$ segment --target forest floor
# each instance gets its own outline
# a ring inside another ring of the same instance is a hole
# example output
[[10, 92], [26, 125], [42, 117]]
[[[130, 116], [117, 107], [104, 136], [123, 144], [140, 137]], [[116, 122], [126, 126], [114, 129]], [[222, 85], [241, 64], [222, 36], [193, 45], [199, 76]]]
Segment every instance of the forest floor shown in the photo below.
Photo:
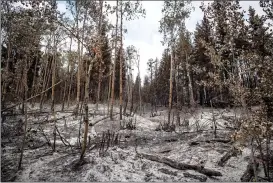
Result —
[[[56, 111], [57, 127], [66, 145], [62, 141], [57, 135], [56, 148], [56, 152], [52, 153], [52, 147], [47, 144], [48, 138], [53, 145], [53, 131], [54, 123], [50, 120], [55, 118], [50, 114], [50, 107], [45, 108], [41, 114], [36, 106], [29, 109], [28, 121], [28, 132], [22, 164], [22, 170], [18, 171], [17, 170], [23, 136], [17, 130], [22, 123], [19, 119], [24, 120], [24, 116], [15, 114], [8, 116], [2, 124], [1, 159], [1, 177], [2, 181], [24, 181], [29, 182], [36, 181], [57, 181], [61, 182], [66, 181], [147, 181], [195, 181], [239, 181], [249, 163], [250, 151], [249, 147], [244, 147], [240, 153], [230, 158], [223, 166], [219, 166], [218, 163], [225, 153], [229, 152], [234, 144], [225, 142], [220, 142], [214, 141], [214, 134], [211, 128], [213, 123], [213, 115], [217, 123], [217, 139], [222, 139], [226, 140], [230, 139], [231, 131], [227, 126], [231, 127], [235, 118], [239, 116], [239, 112], [232, 110], [222, 109], [213, 111], [209, 108], [199, 108], [189, 113], [181, 112], [181, 121], [189, 121], [189, 127], [178, 126], [174, 132], [165, 132], [158, 129], [159, 125], [163, 123], [167, 120], [167, 108], [159, 108], [156, 117], [150, 117], [151, 113], [147, 111], [141, 115], [135, 114], [132, 120], [136, 125], [136, 129], [132, 130], [124, 129], [120, 129], [119, 115], [115, 115], [115, 119], [112, 122], [108, 117], [91, 127], [89, 126], [90, 143], [86, 152], [84, 165], [75, 168], [80, 156], [80, 150], [78, 143], [79, 125], [83, 118], [80, 116], [76, 117], [72, 115], [73, 106], [61, 113], [58, 105]], [[209, 169], [221, 172], [222, 176], [212, 177], [201, 174], [194, 170], [179, 170], [162, 163], [151, 161], [143, 157], [138, 155], [138, 153], [150, 154], [156, 156], [169, 158], [177, 162], [187, 163], [186, 164], [202, 166]], [[102, 152], [100, 146], [102, 133], [108, 131], [120, 134], [120, 143], [112, 146]], [[89, 104], [89, 123], [95, 122], [106, 117], [107, 105], [100, 104], [97, 112], [94, 105]], [[124, 117], [124, 121], [129, 121], [131, 117]], [[118, 107], [113, 111], [118, 114]]]

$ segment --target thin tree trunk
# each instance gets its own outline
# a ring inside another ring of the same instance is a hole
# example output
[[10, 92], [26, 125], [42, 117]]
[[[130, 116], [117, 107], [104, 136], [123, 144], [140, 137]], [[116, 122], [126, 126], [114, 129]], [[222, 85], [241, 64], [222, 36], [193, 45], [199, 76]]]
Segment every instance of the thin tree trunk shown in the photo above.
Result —
[[54, 129], [53, 133], [54, 137], [53, 148], [53, 152], [55, 152], [56, 148], [56, 122], [55, 105], [55, 97], [54, 99], [55, 91], [55, 80], [56, 64], [56, 60], [55, 56], [56, 58], [55, 52], [56, 47], [55, 38], [55, 34], [54, 36], [54, 50], [52, 64], [52, 90], [51, 101], [52, 99], [51, 110], [52, 114], [54, 117]]
[[[158, 98], [157, 96], [158, 86], [158, 82], [155, 82], [155, 90], [154, 94], [155, 100], [155, 112], [157, 113]], [[156, 57], [155, 64], [155, 81], [158, 77], [158, 61]]]
[[111, 83], [112, 77], [112, 73], [111, 69], [112, 71], [111, 67], [110, 70], [111, 74], [109, 75], [108, 90], [108, 94], [107, 99], [108, 97], [108, 105], [107, 112], [108, 116], [109, 114], [110, 110], [109, 112], [110, 107], [110, 103], [111, 91]]
[[177, 63], [176, 66], [176, 96], [177, 94], [176, 100], [177, 98], [176, 104], [177, 102], [176, 107], [176, 112], [177, 122], [177, 126], [180, 126], [180, 113], [179, 109], [180, 111], [179, 107], [180, 109], [180, 103], [179, 92], [178, 85], [179, 87], [178, 80], [178, 75], [179, 67], [179, 63]]
[[[34, 73], [32, 86], [31, 91], [31, 96], [35, 95], [34, 93], [34, 89], [36, 84], [35, 80], [36, 82], [36, 71], [37, 69], [38, 57], [35, 63]], [[34, 97], [31, 101], [31, 104], [33, 108], [34, 106]]]
[[189, 83], [188, 81], [188, 85], [189, 91], [190, 102], [190, 106], [193, 107], [195, 106], [194, 97], [193, 93], [192, 80], [190, 76], [190, 72], [188, 60], [188, 56], [186, 52], [186, 70], [188, 71], [186, 71]]
[[[108, 85], [108, 113], [107, 111], [108, 115], [110, 115], [110, 111], [111, 99], [111, 94], [112, 88], [111, 90], [112, 85], [111, 81], [112, 82], [113, 69], [113, 65], [111, 63], [110, 68], [109, 82]], [[114, 41], [113, 40], [111, 46], [113, 49], [114, 45]], [[111, 53], [111, 57], [113, 60], [113, 56]], [[112, 38], [113, 36], [113, 31], [112, 33]]]
[[86, 149], [87, 141], [89, 121], [88, 118], [88, 106], [89, 94], [88, 90], [89, 92], [89, 84], [90, 78], [91, 64], [92, 64], [91, 62], [89, 66], [88, 64], [86, 68], [85, 89], [85, 112], [84, 123], [85, 121], [84, 137], [83, 142], [81, 155], [80, 157], [80, 161], [82, 161], [83, 160]]
[[[266, 140], [266, 159], [267, 175], [268, 181], [270, 181], [270, 170], [269, 172], [270, 168], [270, 158], [271, 160], [270, 153], [270, 146], [271, 140], [271, 136], [268, 132]], [[268, 122], [267, 120], [267, 125], [269, 126]], [[268, 129], [267, 129], [268, 131], [270, 130]]]
[[[56, 131], [57, 127], [56, 123], [57, 119], [56, 121], [55, 104], [55, 86], [56, 68], [57, 62], [56, 58], [57, 50], [56, 36], [56, 32], [54, 30], [53, 33], [53, 51], [52, 68], [52, 93], [51, 97], [52, 103], [51, 109], [54, 120], [54, 128], [53, 133], [54, 137], [53, 148], [53, 152], [57, 151], [56, 150]], [[56, 4], [56, 0], [53, 1], [55, 1], [54, 4]], [[57, 17], [55, 13], [55, 18]]]
[[[19, 92], [20, 86], [21, 83], [19, 79], [18, 80], [16, 86], [16, 90], [15, 92], [18, 96]], [[21, 75], [20, 78], [24, 77], [23, 76], [21, 71]], [[3, 85], [2, 87], [4, 87]], [[3, 96], [2, 95], [2, 97], [3, 97]]]
[[98, 106], [100, 99], [101, 87], [101, 83], [102, 71], [101, 66], [102, 68], [101, 63], [100, 61], [99, 66], [99, 73], [98, 84], [97, 95], [96, 106], [96, 110], [98, 110]]
[[[70, 74], [70, 79], [68, 93], [67, 105], [69, 108], [70, 104], [71, 91], [73, 78], [73, 74], [71, 71]], [[72, 71], [74, 71], [74, 65], [70, 66], [72, 67], [71, 70]]]
[[[18, 88], [17, 95], [22, 96], [23, 100], [25, 100], [24, 89], [25, 91], [24, 87], [24, 83], [22, 82], [20, 82], [22, 81], [18, 79], [18, 82], [17, 86], [18, 84], [17, 90]], [[24, 108], [25, 104], [23, 102], [22, 105], [21, 113], [24, 114]], [[24, 67], [22, 67], [21, 78], [25, 77], [24, 76]], [[20, 91], [23, 90], [23, 92]]]
[[150, 67], [151, 71], [150, 77], [151, 81], [150, 86], [150, 93], [152, 96], [151, 98], [150, 96], [151, 104], [151, 117], [153, 117], [153, 105], [154, 101], [153, 98], [154, 96], [152, 95], [154, 95], [152, 87], [152, 83], [153, 79], [152, 77], [153, 71], [153, 65], [152, 64], [154, 63], [151, 63]]
[[129, 60], [129, 64], [126, 62], [128, 66], [127, 69], [128, 67], [129, 73], [127, 75], [127, 83], [126, 81], [127, 85], [127, 91], [124, 110], [123, 112], [125, 116], [127, 108], [129, 102], [131, 102], [131, 97], [130, 99], [131, 95], [130, 82], [132, 83], [132, 82], [130, 78], [130, 72], [131, 74], [130, 69], [131, 67], [130, 62], [130, 58]]
[[82, 146], [82, 150], [80, 158], [80, 162], [81, 161], [84, 159], [84, 155], [86, 150], [87, 141], [88, 131], [88, 106], [86, 102], [85, 107], [85, 118], [84, 120], [85, 124], [84, 137]]
[[116, 10], [116, 28], [115, 39], [116, 37], [115, 44], [115, 57], [113, 63], [112, 81], [111, 101], [110, 114], [110, 119], [113, 120], [113, 111], [114, 99], [115, 79], [115, 65], [117, 64], [115, 64], [117, 57], [117, 41], [118, 25], [118, 0], [116, 2], [117, 9]]
[[123, 50], [123, 29], [122, 31], [123, 27], [123, 16], [122, 7], [123, 9], [122, 4], [122, 0], [120, 4], [121, 8], [120, 6], [121, 16], [121, 24], [120, 28], [121, 34], [121, 42], [120, 57], [120, 120], [122, 120], [122, 112], [123, 96], [123, 83], [122, 85], [123, 78], [122, 80], [123, 76], [123, 72], [122, 74], [123, 68], [123, 60], [122, 56]]
[[132, 114], [133, 110], [133, 86], [134, 88], [133, 81], [132, 73], [131, 64], [131, 59], [130, 61], [130, 84], [129, 82], [130, 87], [130, 91], [129, 96], [130, 96], [130, 100], [129, 100], [131, 104], [130, 111], [130, 116]]
[[128, 94], [126, 94], [125, 98], [125, 102], [123, 110], [123, 114], [126, 115], [126, 112], [128, 104]]
[[[142, 101], [141, 96], [141, 82], [139, 82], [139, 105], [140, 115], [142, 115], [142, 111], [141, 113], [142, 109], [142, 103], [141, 99]], [[141, 81], [140, 76], [140, 70], [139, 65], [140, 67], [139, 61], [140, 63], [140, 56], [138, 52], [138, 73], [139, 81]]]
[[99, 75], [97, 95], [96, 108], [97, 111], [98, 109], [98, 104], [100, 100], [101, 87], [102, 77], [102, 52], [101, 48], [102, 42], [101, 37], [102, 17], [103, 5], [103, 1], [100, 1], [100, 9], [99, 26], [98, 34], [99, 40], [98, 50], [99, 54], [98, 56], [99, 66]]
[[131, 104], [130, 111], [130, 115], [132, 115], [134, 103], [133, 97], [131, 97]]
[[76, 18], [77, 30], [78, 46], [78, 63], [77, 84], [77, 96], [76, 98], [77, 102], [75, 110], [75, 115], [79, 114], [78, 113], [80, 100], [80, 90], [81, 74], [81, 59], [80, 50], [80, 46], [81, 42], [80, 44], [79, 31], [79, 18], [78, 20], [79, 12], [79, 5], [77, 0], [76, 3], [76, 15], [77, 13]]
[[210, 103], [212, 115], [212, 119], [214, 130], [214, 138], [218, 137], [217, 136], [217, 125], [215, 116], [214, 111], [212, 104], [212, 102], [210, 99]]
[[[52, 75], [52, 66], [53, 62], [51, 59], [51, 64], [49, 68], [50, 69], [47, 77], [46, 83], [45, 87], [46, 86], [45, 88], [48, 88], [50, 85], [50, 79]], [[44, 93], [44, 98], [48, 99], [47, 98], [48, 93]], [[44, 101], [45, 100], [41, 101], [44, 102]]]
[[[90, 78], [91, 66], [93, 61], [89, 64], [89, 66], [87, 62], [86, 65], [86, 75], [85, 82], [84, 99], [84, 104], [85, 114], [84, 121], [85, 123], [84, 127], [84, 131], [83, 142], [81, 155], [80, 160], [81, 161], [83, 160], [86, 149], [87, 140], [88, 132], [88, 110], [89, 92], [89, 84]], [[84, 27], [87, 15], [87, 8], [84, 15], [83, 26], [82, 41], [84, 38]], [[81, 56], [83, 53], [83, 45], [82, 43]], [[96, 56], [97, 58], [97, 55]]]
[[[45, 83], [45, 87], [46, 89], [49, 85], [50, 79], [51, 74], [52, 76], [52, 66], [53, 62], [51, 59], [51, 64], [49, 68], [47, 69], [49, 69], [47, 77]], [[41, 110], [43, 106], [44, 98], [47, 97], [47, 93], [43, 93], [41, 97], [40, 106], [40, 110]]]
[[173, 49], [171, 49], [171, 56], [170, 71], [170, 79], [169, 83], [170, 81], [169, 86], [170, 86], [169, 91], [169, 104], [168, 119], [168, 124], [170, 124], [171, 118], [172, 102], [173, 86]]
[[[63, 95], [62, 110], [61, 108], [62, 112], [64, 109], [65, 99], [66, 97], [67, 83], [70, 77], [69, 76], [69, 71], [70, 63], [71, 59], [69, 57], [67, 68], [67, 74], [65, 82], [65, 86]], [[72, 37], [70, 40], [70, 50], [69, 48], [71, 54], [72, 41]]]
[[130, 80], [129, 82], [129, 76], [127, 73], [127, 80], [126, 85], [127, 89], [125, 97], [125, 104], [123, 110], [123, 114], [126, 115], [126, 112], [129, 100], [129, 94], [130, 90], [129, 86], [130, 88], [129, 84]]
[[[25, 144], [27, 131], [27, 124], [28, 122], [27, 117], [28, 119], [27, 114], [27, 107], [25, 107], [24, 116], [25, 114], [24, 131], [23, 141], [22, 143], [20, 157], [18, 166], [18, 170], [22, 169], [21, 168], [23, 156]], [[26, 100], [27, 96], [27, 92], [28, 88], [27, 83], [27, 64], [25, 65], [24, 82], [24, 97]], [[22, 103], [25, 103], [25, 99], [24, 102]]]
[[67, 88], [67, 79], [66, 77], [65, 83], [64, 90], [63, 88], [63, 93], [62, 106], [61, 111], [64, 111], [64, 107], [66, 94]]
[[[43, 83], [42, 90], [43, 92], [46, 87], [47, 81], [47, 79], [50, 73], [49, 63], [47, 50], [46, 52], [45, 50], [46, 58], [46, 66], [44, 72]], [[43, 102], [44, 94], [42, 94], [40, 98], [40, 111], [42, 110], [43, 106]]]
[[255, 180], [256, 181], [258, 181], [257, 175], [257, 171], [256, 166], [257, 168], [256, 163], [254, 157], [254, 147], [253, 146], [254, 140], [252, 137], [251, 142], [251, 160], [253, 165], [253, 169]]

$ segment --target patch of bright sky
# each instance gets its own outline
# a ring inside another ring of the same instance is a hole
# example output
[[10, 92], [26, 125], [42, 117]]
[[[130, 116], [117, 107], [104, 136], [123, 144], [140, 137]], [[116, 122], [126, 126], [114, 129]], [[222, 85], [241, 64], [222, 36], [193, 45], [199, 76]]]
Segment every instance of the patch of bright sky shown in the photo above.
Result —
[[[155, 59], [156, 57], [160, 59], [163, 52], [164, 48], [161, 43], [162, 39], [162, 35], [158, 32], [159, 26], [159, 22], [162, 17], [161, 10], [163, 6], [163, 1], [143, 1], [142, 3], [144, 8], [146, 9], [146, 17], [144, 18], [142, 17], [138, 19], [130, 21], [124, 21], [124, 27], [129, 31], [124, 37], [124, 47], [131, 45], [133, 45], [139, 50], [140, 58], [140, 69], [142, 81], [147, 73], [147, 61], [151, 58]], [[190, 16], [186, 21], [186, 26], [189, 31], [194, 32], [197, 22], [201, 21], [203, 17], [203, 14], [200, 8], [202, 1], [193, 1], [191, 6], [195, 7]], [[257, 10], [255, 11], [259, 14], [263, 14], [262, 7], [261, 9], [259, 5], [259, 1], [240, 1], [243, 10], [247, 11], [250, 5]], [[66, 9], [66, 1], [58, 1], [58, 9], [62, 12], [69, 12]], [[111, 15], [107, 18], [115, 25], [115, 15]], [[108, 4], [115, 5], [115, 1], [108, 1]], [[137, 69], [134, 70], [134, 76], [138, 75], [137, 74]], [[205, 5], [213, 1], [204, 1]], [[73, 48], [76, 50], [77, 46], [73, 44]]]

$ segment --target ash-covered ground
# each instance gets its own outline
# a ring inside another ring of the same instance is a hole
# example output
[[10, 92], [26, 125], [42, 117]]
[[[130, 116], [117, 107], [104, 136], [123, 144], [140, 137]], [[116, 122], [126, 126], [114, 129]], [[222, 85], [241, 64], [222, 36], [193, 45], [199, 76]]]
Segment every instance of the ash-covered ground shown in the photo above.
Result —
[[[89, 123], [99, 122], [89, 128], [88, 146], [85, 156], [85, 161], [79, 166], [75, 166], [80, 159], [79, 134], [83, 132], [83, 118], [80, 114], [77, 118], [72, 114], [73, 106], [61, 113], [58, 105], [56, 114], [58, 134], [56, 144], [56, 152], [52, 151], [54, 124], [51, 120], [55, 118], [50, 112], [49, 106], [41, 112], [35, 106], [29, 109], [28, 122], [28, 130], [21, 170], [17, 170], [23, 136], [21, 130], [25, 116], [15, 114], [6, 117], [5, 121], [2, 121], [1, 162], [1, 181], [23, 181], [27, 182], [38, 181], [78, 181], [144, 181], [148, 182], [163, 181], [173, 182], [190, 181], [239, 181], [249, 163], [250, 151], [247, 146], [237, 155], [232, 157], [222, 166], [217, 165], [221, 158], [235, 145], [231, 142], [222, 142], [214, 141], [213, 116], [217, 123], [217, 139], [231, 140], [231, 129], [234, 124], [234, 120], [239, 117], [239, 110], [216, 109], [204, 108], [199, 108], [187, 113], [182, 111], [180, 113], [182, 126], [177, 125], [175, 131], [167, 132], [160, 130], [159, 126], [167, 121], [167, 108], [159, 108], [155, 117], [151, 117], [151, 112], [147, 111], [141, 115], [136, 114], [132, 117], [123, 117], [126, 123], [131, 120], [136, 126], [135, 130], [121, 129], [118, 112], [118, 108], [115, 108], [115, 120], [111, 121], [107, 116], [107, 105], [100, 104], [98, 110], [95, 110], [95, 105], [89, 105]], [[169, 158], [177, 162], [201, 166], [205, 168], [221, 172], [222, 176], [210, 177], [193, 170], [179, 170], [162, 163], [151, 161], [139, 155], [141, 153], [150, 154], [156, 156]], [[107, 146], [107, 142], [102, 149], [102, 134], [108, 132], [118, 134], [118, 143]], [[189, 122], [188, 127], [182, 124]]]

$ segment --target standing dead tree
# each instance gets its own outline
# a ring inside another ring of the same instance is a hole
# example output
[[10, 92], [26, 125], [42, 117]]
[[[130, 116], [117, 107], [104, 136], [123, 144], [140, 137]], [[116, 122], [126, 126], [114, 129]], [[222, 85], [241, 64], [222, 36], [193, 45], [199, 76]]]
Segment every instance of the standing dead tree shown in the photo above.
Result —
[[80, 39], [79, 22], [80, 9], [80, 5], [79, 1], [76, 1], [75, 4], [76, 8], [75, 6], [76, 12], [76, 21], [75, 19], [77, 28], [77, 34], [76, 36], [78, 40], [78, 51], [77, 49], [78, 55], [78, 61], [77, 78], [77, 102], [75, 110], [74, 114], [75, 112], [76, 116], [78, 113], [80, 101], [80, 95], [81, 89], [80, 91], [81, 85], [81, 70], [82, 66], [81, 61], [81, 54], [80, 47], [81, 43]]
[[97, 56], [99, 63], [99, 75], [98, 82], [97, 97], [96, 106], [96, 110], [98, 110], [98, 104], [100, 100], [101, 92], [102, 73], [102, 66], [103, 62], [102, 57], [102, 48], [101, 50], [102, 44], [102, 40], [101, 36], [102, 24], [103, 6], [103, 2], [105, 1], [101, 0], [99, 3], [100, 7], [99, 19], [98, 28], [98, 47], [96, 48], [98, 56]]
[[113, 62], [112, 71], [112, 80], [111, 93], [111, 97], [110, 114], [110, 119], [113, 120], [113, 109], [114, 101], [115, 85], [115, 72], [116, 62], [115, 64], [117, 57], [117, 42], [118, 26], [118, 3], [119, 1], [117, 0], [116, 3], [116, 20], [115, 37], [115, 57]]
[[85, 113], [84, 120], [85, 124], [84, 129], [84, 137], [82, 146], [82, 150], [80, 158], [80, 162], [83, 161], [84, 156], [86, 149], [87, 142], [88, 130], [89, 123], [88, 118], [88, 109], [89, 93], [89, 83], [90, 73], [92, 64], [93, 63], [89, 61], [89, 64], [87, 61], [86, 66], [86, 71], [85, 75], [86, 73], [85, 84], [85, 100], [84, 105]]
[[120, 93], [119, 95], [120, 99], [119, 103], [120, 101], [120, 115], [119, 117], [121, 121], [122, 119], [122, 114], [123, 98], [123, 84], [122, 86], [123, 80], [122, 82], [123, 78], [123, 73], [122, 75], [123, 69], [123, 54], [122, 56], [123, 52], [123, 4], [121, 0], [120, 3], [121, 1], [120, 6], [120, 13], [121, 19], [120, 17], [121, 23], [120, 28], [120, 32], [121, 36], [120, 34], [121, 39], [120, 42], [121, 46], [120, 53], [120, 58], [119, 62], [120, 66], [120, 83], [119, 81], [120, 85]]
[[[21, 169], [22, 162], [23, 156], [25, 145], [26, 138], [27, 134], [27, 127], [28, 121], [27, 110], [27, 106], [25, 106], [24, 113], [25, 117], [24, 126], [24, 131], [23, 140], [21, 148], [20, 158], [19, 160], [18, 169]], [[24, 93], [26, 99], [27, 97], [27, 93], [28, 89], [27, 84], [27, 69], [28, 65], [26, 62], [24, 69], [24, 82], [23, 82], [25, 87], [24, 88]], [[25, 103], [25, 102], [26, 101], [22, 102]]]

